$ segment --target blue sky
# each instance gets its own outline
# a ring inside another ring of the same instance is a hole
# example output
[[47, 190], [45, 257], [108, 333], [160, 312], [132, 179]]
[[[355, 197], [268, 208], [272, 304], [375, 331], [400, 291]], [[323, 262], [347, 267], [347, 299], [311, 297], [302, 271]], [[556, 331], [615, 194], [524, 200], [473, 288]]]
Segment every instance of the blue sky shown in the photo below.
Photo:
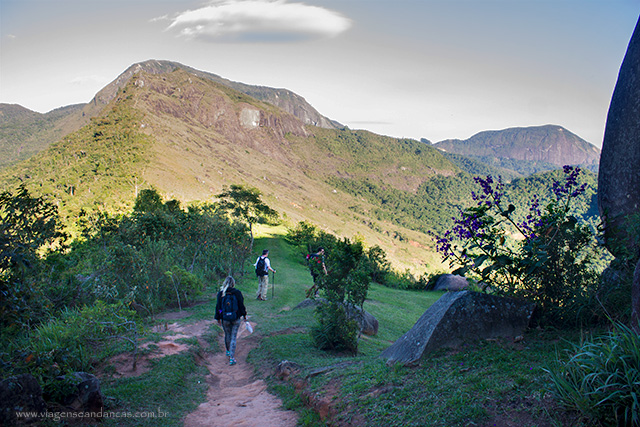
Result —
[[561, 125], [597, 146], [601, 146], [609, 103], [622, 59], [640, 12], [640, 0], [229, 0], [207, 1], [175, 0], [0, 0], [0, 103], [15, 103], [42, 113], [69, 104], [89, 102], [94, 94], [134, 63], [150, 59], [172, 60], [240, 82], [290, 89], [300, 95], [323, 114], [354, 129], [364, 129], [395, 137], [426, 138], [434, 142], [449, 138], [465, 139], [480, 131], [548, 124]]

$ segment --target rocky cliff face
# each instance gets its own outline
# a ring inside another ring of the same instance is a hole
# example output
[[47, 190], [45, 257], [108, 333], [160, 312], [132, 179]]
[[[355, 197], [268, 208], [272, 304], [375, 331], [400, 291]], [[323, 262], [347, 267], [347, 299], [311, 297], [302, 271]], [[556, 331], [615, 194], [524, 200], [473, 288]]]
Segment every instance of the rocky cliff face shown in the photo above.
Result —
[[[640, 44], [640, 21], [638, 21], [622, 64], [609, 108], [604, 137], [598, 184], [598, 204], [605, 226], [605, 242], [609, 250], [617, 256], [623, 256], [625, 252], [638, 254], [640, 250], [638, 236], [632, 235], [634, 217], [640, 212]], [[638, 286], [637, 316], [640, 316], [640, 282]]]
[[560, 126], [550, 125], [543, 126], [522, 128], [512, 128], [503, 130], [481, 132], [466, 140], [447, 140], [436, 143], [436, 147], [444, 151], [458, 154], [476, 156], [487, 156], [525, 161], [544, 162], [559, 166], [568, 165], [580, 165], [589, 166], [598, 164], [601, 150]]
[[167, 74], [178, 70], [182, 70], [200, 78], [213, 81], [262, 101], [269, 103], [297, 117], [302, 123], [330, 129], [344, 127], [339, 123], [323, 116], [316, 110], [302, 97], [286, 89], [278, 89], [262, 86], [254, 86], [228, 80], [217, 75], [192, 68], [176, 62], [167, 61], [150, 60], [132, 65], [112, 82], [99, 92], [90, 103], [95, 109], [100, 109], [115, 97], [118, 91], [137, 73], [144, 72], [151, 74]]

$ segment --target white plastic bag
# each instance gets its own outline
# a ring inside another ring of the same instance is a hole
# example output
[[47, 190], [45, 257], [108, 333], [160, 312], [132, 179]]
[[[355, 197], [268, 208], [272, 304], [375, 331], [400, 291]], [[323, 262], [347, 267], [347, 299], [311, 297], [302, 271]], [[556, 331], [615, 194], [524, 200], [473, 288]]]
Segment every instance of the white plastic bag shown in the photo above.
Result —
[[245, 321], [246, 329], [250, 334], [253, 333], [253, 328], [249, 322], [250, 321]]

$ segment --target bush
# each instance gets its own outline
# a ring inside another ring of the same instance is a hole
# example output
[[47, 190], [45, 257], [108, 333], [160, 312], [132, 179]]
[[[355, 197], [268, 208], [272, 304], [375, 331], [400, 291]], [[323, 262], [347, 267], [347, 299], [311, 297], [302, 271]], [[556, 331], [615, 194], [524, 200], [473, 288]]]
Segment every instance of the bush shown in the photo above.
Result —
[[89, 371], [96, 360], [101, 358], [99, 352], [109, 355], [120, 340], [125, 340], [130, 348], [135, 348], [135, 335], [139, 331], [135, 313], [122, 303], [108, 304], [98, 301], [92, 306], [86, 306], [81, 309], [70, 309], [63, 312], [60, 317], [40, 325], [24, 338], [24, 343], [15, 343], [16, 348], [4, 348], [10, 352], [4, 354], [0, 376], [6, 376], [27, 373], [34, 375], [42, 386], [46, 395], [55, 396], [61, 383], [55, 379], [59, 376], [78, 371]]
[[357, 352], [359, 325], [356, 320], [348, 318], [345, 307], [350, 306], [362, 308], [367, 295], [372, 274], [382, 274], [388, 266], [384, 252], [378, 246], [366, 251], [361, 240], [351, 241], [346, 238], [340, 240], [331, 234], [320, 231], [314, 226], [306, 222], [301, 222], [287, 233], [287, 241], [299, 247], [304, 255], [321, 247], [325, 249], [327, 275], [319, 274], [314, 286], [327, 297], [328, 303], [319, 305], [316, 310], [318, 324], [311, 328], [311, 336], [316, 347], [325, 350]]
[[442, 236], [437, 236], [437, 248], [456, 270], [452, 273], [470, 277], [483, 284], [483, 289], [536, 303], [537, 309], [537, 322], [554, 325], [576, 324], [593, 317], [590, 311], [598, 308], [589, 305], [598, 286], [598, 276], [592, 265], [597, 247], [592, 230], [586, 225], [582, 225], [571, 212], [571, 202], [585, 192], [585, 184], [579, 185], [577, 179], [581, 169], [565, 166], [563, 171], [566, 175], [564, 185], [556, 180], [551, 188], [554, 198], [545, 208], [541, 207], [537, 195], [531, 200], [528, 214], [518, 221], [515, 205], [505, 202], [504, 186], [499, 178], [496, 183], [490, 175], [486, 179], [475, 178], [482, 188], [482, 194], [471, 194], [478, 205], [462, 210], [453, 228]]
[[640, 426], [640, 336], [629, 327], [622, 324], [616, 324], [613, 331], [607, 335], [575, 346], [568, 361], [564, 362], [558, 361], [558, 366], [547, 370], [553, 382], [553, 393], [563, 405], [570, 409], [578, 411], [592, 422], [596, 421], [604, 425], [633, 426]]
[[311, 336], [316, 347], [322, 350], [337, 351], [345, 351], [356, 355], [358, 346], [358, 323], [354, 320], [347, 317], [345, 306], [334, 302], [318, 305], [315, 313], [318, 323], [311, 328]]

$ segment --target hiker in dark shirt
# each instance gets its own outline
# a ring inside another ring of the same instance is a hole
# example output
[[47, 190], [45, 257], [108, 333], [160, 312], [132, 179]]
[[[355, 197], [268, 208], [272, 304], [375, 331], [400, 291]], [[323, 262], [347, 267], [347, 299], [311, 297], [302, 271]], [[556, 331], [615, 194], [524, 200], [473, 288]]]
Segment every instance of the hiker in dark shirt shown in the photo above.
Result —
[[307, 264], [308, 266], [314, 282], [313, 286], [307, 290], [306, 297], [308, 298], [312, 295], [318, 296], [318, 285], [317, 281], [318, 277], [322, 274], [327, 275], [327, 271], [325, 263], [325, 252], [324, 248], [319, 248], [317, 252], [312, 254], [308, 254], [306, 257]]
[[225, 280], [220, 290], [217, 295], [215, 318], [224, 330], [226, 353], [229, 358], [229, 364], [232, 365], [236, 364], [235, 355], [237, 333], [243, 317], [246, 322], [246, 310], [242, 293], [235, 286], [235, 280], [229, 275]]

